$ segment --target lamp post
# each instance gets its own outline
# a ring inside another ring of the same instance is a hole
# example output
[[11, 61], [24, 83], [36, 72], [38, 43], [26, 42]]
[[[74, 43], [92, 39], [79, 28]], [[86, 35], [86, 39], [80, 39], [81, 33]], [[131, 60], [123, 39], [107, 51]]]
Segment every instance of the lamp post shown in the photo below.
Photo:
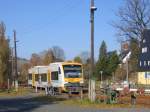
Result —
[[101, 83], [102, 86], [102, 79], [103, 81], [102, 77], [103, 71], [100, 71]]
[[127, 58], [126, 65], [126, 72], [127, 70], [126, 78], [127, 83], [128, 81], [129, 69], [128, 65], [129, 67], [128, 62], [129, 64], [128, 60], [129, 61]]

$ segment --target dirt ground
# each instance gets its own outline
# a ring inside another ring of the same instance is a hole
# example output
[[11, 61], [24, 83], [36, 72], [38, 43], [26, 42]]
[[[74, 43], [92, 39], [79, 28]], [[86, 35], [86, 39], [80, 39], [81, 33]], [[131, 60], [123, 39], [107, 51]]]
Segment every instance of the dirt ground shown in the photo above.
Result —
[[[138, 95], [136, 98], [136, 104], [138, 105], [142, 105], [150, 108], [150, 95]], [[131, 99], [130, 96], [124, 96], [119, 98], [119, 103], [131, 104], [129, 103], [131, 103]]]
[[[137, 95], [136, 98], [136, 105], [142, 106], [150, 108], [150, 95]], [[120, 104], [131, 104], [131, 96], [129, 95], [125, 95], [123, 96], [119, 96], [117, 99], [117, 103]], [[103, 96], [99, 95], [97, 97], [98, 99], [102, 99], [105, 100], [107, 96]]]

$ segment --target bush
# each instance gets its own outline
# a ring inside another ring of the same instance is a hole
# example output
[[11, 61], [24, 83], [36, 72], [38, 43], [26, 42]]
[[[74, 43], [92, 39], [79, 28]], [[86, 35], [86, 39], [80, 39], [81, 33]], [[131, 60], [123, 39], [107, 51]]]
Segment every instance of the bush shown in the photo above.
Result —
[[3, 89], [7, 89], [7, 83], [0, 83], [0, 89], [5, 90]]

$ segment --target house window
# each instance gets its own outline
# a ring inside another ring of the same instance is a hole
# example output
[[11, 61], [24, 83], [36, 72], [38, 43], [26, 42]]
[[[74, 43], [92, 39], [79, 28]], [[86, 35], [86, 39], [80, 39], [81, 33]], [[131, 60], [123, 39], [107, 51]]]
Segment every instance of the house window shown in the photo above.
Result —
[[144, 66], [146, 66], [147, 65], [145, 60], [144, 62]]
[[148, 61], [148, 66], [150, 66], [150, 61]]
[[140, 62], [140, 66], [142, 66], [141, 60]]
[[145, 48], [142, 48], [142, 53], [146, 53], [147, 51], [147, 47], [143, 47]]
[[143, 39], [143, 43], [147, 42], [145, 41], [147, 40]]

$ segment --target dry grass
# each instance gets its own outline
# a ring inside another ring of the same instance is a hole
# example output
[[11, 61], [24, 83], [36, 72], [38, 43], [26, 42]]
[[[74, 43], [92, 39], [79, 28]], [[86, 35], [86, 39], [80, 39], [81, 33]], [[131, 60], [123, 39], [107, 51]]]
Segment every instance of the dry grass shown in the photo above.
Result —
[[19, 87], [17, 92], [16, 93], [15, 89], [12, 88], [12, 89], [8, 91], [9, 90], [0, 90], [0, 96], [2, 97], [3, 96], [7, 97], [8, 95], [8, 97], [15, 96], [23, 96], [28, 94], [32, 92], [33, 90], [31, 88]]
[[140, 104], [132, 105], [129, 103], [123, 103], [113, 104], [109, 104], [97, 102], [91, 102], [87, 99], [83, 99], [85, 100], [67, 100], [63, 102], [64, 104], [71, 105], [75, 105], [88, 108], [88, 107], [91, 108], [100, 108], [105, 109], [120, 108], [132, 108], [134, 105], [134, 108], [150, 108], [150, 104], [149, 106], [147, 105]]
[[[136, 104], [142, 107], [145, 107], [150, 108], [150, 96], [148, 95], [138, 95], [136, 99]], [[120, 100], [119, 103], [128, 104], [130, 104], [131, 101], [130, 96], [125, 96], [119, 99]]]

